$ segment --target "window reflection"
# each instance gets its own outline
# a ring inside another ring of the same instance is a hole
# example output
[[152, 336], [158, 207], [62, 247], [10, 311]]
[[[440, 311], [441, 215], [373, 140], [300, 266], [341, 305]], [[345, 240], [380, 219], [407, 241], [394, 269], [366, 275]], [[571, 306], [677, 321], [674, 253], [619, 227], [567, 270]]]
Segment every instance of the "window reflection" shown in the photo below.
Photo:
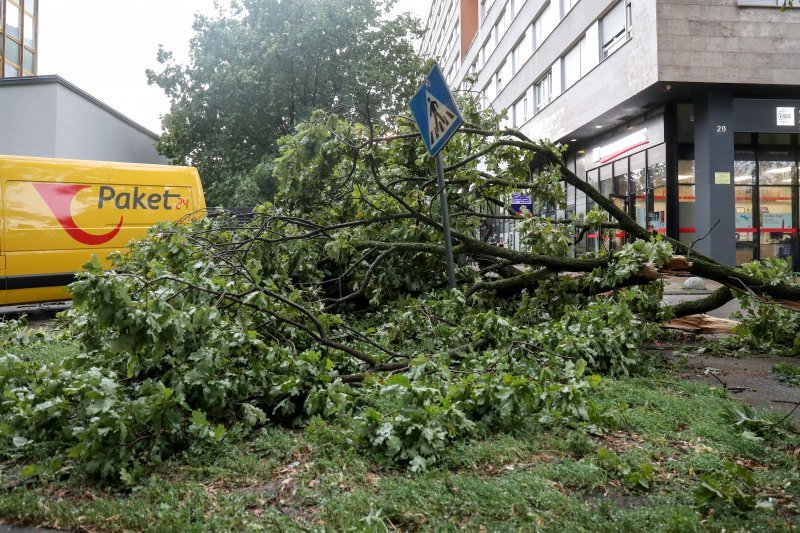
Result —
[[19, 40], [21, 36], [20, 25], [20, 10], [18, 6], [14, 4], [9, 0], [6, 0], [6, 34]]
[[758, 181], [759, 185], [759, 254], [762, 259], [769, 257], [792, 257], [796, 233], [795, 224], [792, 208], [792, 182], [796, 169], [794, 149], [785, 145], [791, 142], [789, 135], [778, 135], [774, 134], [769, 136], [759, 135], [759, 143], [767, 140], [776, 144], [759, 147]]
[[32, 16], [25, 14], [23, 18], [24, 22], [23, 30], [24, 38], [24, 45], [30, 48], [35, 48], [35, 29], [34, 20]]

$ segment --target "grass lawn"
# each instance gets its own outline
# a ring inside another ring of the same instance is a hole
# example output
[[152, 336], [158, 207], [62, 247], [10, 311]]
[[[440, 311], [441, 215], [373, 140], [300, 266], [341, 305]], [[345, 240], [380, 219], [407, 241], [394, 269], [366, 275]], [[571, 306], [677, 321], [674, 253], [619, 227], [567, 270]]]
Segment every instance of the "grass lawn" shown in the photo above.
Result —
[[[434, 467], [419, 475], [389, 466], [352, 441], [342, 427], [315, 421], [305, 429], [263, 428], [243, 442], [225, 442], [214, 454], [179, 457], [155, 468], [148, 479], [131, 489], [104, 489], [67, 470], [57, 478], [24, 480], [19, 473], [22, 464], [0, 464], [0, 522], [92, 531], [149, 530], [159, 531], [294, 530], [419, 530], [664, 531], [788, 531], [800, 527], [800, 440], [795, 428], [766, 432], [762, 441], [746, 439], [725, 412], [741, 405], [725, 391], [673, 378], [667, 368], [648, 376], [604, 381], [594, 394], [600, 407], [615, 412], [616, 427], [600, 432], [582, 428], [547, 428], [532, 420], [523, 420], [513, 433], [488, 435], [450, 447]], [[693, 493], [705, 479], [719, 493], [702, 512], [696, 505]], [[75, 347], [57, 342], [47, 347], [32, 347], [40, 358], [57, 358]], [[746, 511], [731, 502], [738, 489], [760, 505]], [[752, 474], [751, 486], [742, 474], [735, 474], [736, 464]], [[778, 421], [778, 415], [764, 413], [765, 420]]]

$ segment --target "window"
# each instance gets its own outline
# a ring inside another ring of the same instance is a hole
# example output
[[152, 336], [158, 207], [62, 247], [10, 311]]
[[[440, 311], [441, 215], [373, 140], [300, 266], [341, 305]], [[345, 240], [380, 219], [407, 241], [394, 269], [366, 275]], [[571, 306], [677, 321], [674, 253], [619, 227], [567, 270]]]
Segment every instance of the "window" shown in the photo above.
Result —
[[520, 67], [520, 45], [517, 45], [512, 51], [510, 55], [511, 65], [511, 72], [512, 76], [516, 74]]
[[500, 16], [497, 21], [493, 28], [494, 44], [497, 45], [502, 39], [505, 33], [510, 21], [510, 13], [506, 8]]
[[5, 29], [7, 37], [12, 37], [18, 40], [21, 38], [20, 17], [20, 8], [9, 0], [6, 0], [6, 18]]
[[534, 50], [533, 45], [534, 45], [533, 38], [533, 26], [529, 25], [526, 29], [524, 36], [520, 43], [520, 59], [521, 65], [528, 61], [528, 60], [532, 55]]
[[20, 44], [6, 36], [5, 41], [5, 60], [18, 64], [20, 60], [19, 58], [20, 54]]
[[604, 59], [610, 55], [624, 44], [630, 36], [628, 28], [632, 21], [629, 20], [629, 12], [630, 0], [624, 0], [617, 3], [603, 18], [600, 25], [602, 49], [602, 58]]
[[23, 70], [28, 73], [33, 74], [34, 70], [34, 56], [33, 52], [27, 49], [23, 49], [23, 61], [22, 66]]
[[[485, 88], [484, 93], [487, 104], [493, 102], [497, 95], [496, 90], [497, 83], [496, 82], [496, 74], [491, 77], [491, 78]], [[483, 107], [487, 107], [486, 105]]]
[[495, 77], [495, 96], [500, 94], [500, 93], [511, 78], [510, 71], [509, 73], [511, 60], [510, 62], [510, 58], [502, 63], [496, 72]]
[[578, 0], [560, 0], [561, 4], [561, 13], [562, 19], [578, 2]]
[[558, 6], [550, 2], [546, 6], [539, 16], [533, 21], [533, 31], [534, 49], [538, 49], [544, 41], [558, 24], [560, 17]]
[[582, 74], [581, 65], [581, 42], [578, 42], [575, 46], [563, 56], [562, 61], [563, 90], [566, 90], [579, 80]]
[[[784, 0], [739, 0], [738, 3], [739, 6], [746, 6], [769, 7], [783, 7], [784, 3]], [[796, 5], [792, 7], [800, 7], [800, 6]]]
[[513, 107], [513, 123], [515, 127], [519, 127], [523, 125], [528, 121], [529, 117], [529, 106], [528, 95], [526, 94], [516, 102]]
[[542, 110], [549, 102], [552, 94], [552, 75], [549, 71], [543, 78], [534, 85], [535, 110], [538, 112]]
[[24, 24], [23, 29], [24, 41], [24, 45], [30, 48], [35, 48], [35, 33], [34, 20], [32, 16], [26, 13], [23, 18]]
[[501, 89], [506, 87], [511, 80], [513, 76], [512, 71], [512, 59], [510, 53], [506, 60], [501, 66], [499, 72], [502, 79]]

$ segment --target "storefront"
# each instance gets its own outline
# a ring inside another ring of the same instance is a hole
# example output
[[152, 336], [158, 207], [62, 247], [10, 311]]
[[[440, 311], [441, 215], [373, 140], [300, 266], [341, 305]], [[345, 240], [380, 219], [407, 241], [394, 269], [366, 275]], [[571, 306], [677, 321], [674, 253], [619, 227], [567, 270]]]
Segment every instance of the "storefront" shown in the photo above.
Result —
[[[792, 257], [795, 270], [799, 269], [798, 225], [800, 206], [798, 184], [800, 101], [736, 99], [730, 98], [729, 115], [717, 113], [712, 124], [706, 117], [696, 129], [695, 103], [676, 103], [653, 111], [570, 152], [566, 163], [575, 172], [612, 199], [642, 226], [700, 248], [701, 237], [705, 236], [706, 248], [725, 262], [738, 265], [755, 259]], [[617, 248], [627, 239], [620, 231], [601, 242], [600, 234], [589, 233], [578, 246], [578, 252]], [[583, 215], [595, 205], [572, 187], [567, 187], [567, 206], [565, 211], [553, 215]], [[702, 175], [697, 173], [696, 146], [705, 154], [700, 160], [705, 170]]]
[[[698, 96], [694, 102], [669, 103], [627, 120], [624, 125], [571, 147], [565, 158], [565, 165], [611, 199], [643, 227], [678, 240], [726, 264], [735, 265], [769, 257], [792, 258], [794, 270], [800, 270], [798, 165], [800, 161], [800, 101], [778, 100], [736, 99], [729, 94], [709, 92]], [[527, 203], [523, 207], [536, 215], [560, 219], [581, 217], [594, 208], [595, 203], [573, 187], [566, 185], [566, 209]], [[575, 254], [621, 247], [630, 237], [623, 232], [600, 233], [589, 231], [575, 248]], [[491, 221], [496, 238], [511, 248], [520, 249], [519, 235], [512, 220], [498, 218]]]
[[[566, 165], [579, 176], [584, 176], [589, 183], [609, 197], [641, 225], [653, 231], [665, 234], [667, 230], [667, 151], [664, 136], [664, 108], [658, 108], [643, 116], [633, 119], [625, 126], [602, 136], [571, 153], [566, 160]], [[598, 233], [588, 233], [578, 246], [578, 251], [596, 251], [602, 248], [614, 249], [622, 245], [628, 237], [622, 231], [604, 238]], [[563, 214], [569, 219], [574, 215], [581, 216], [596, 207], [595, 203], [573, 187], [567, 186], [567, 206]]]

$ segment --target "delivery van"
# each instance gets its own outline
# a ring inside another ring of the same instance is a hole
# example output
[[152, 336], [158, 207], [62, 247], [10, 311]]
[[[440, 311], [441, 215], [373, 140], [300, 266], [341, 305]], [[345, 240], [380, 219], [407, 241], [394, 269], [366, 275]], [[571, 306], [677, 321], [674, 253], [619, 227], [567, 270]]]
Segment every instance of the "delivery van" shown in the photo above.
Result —
[[199, 215], [206, 206], [198, 171], [190, 167], [37, 158], [0, 155], [0, 306], [70, 299], [64, 287], [74, 280], [74, 275], [95, 254], [105, 265], [108, 253], [124, 249], [131, 240], [142, 237], [151, 226], [158, 222], [180, 220]]

